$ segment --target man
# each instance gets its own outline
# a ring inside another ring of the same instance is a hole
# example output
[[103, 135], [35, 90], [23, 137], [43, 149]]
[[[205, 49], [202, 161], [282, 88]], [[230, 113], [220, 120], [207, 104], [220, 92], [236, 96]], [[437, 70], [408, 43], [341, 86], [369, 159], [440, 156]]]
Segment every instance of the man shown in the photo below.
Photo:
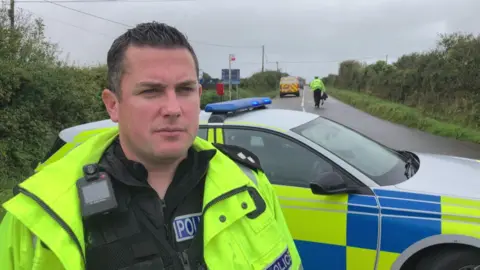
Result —
[[315, 107], [318, 108], [319, 108], [320, 100], [323, 106], [326, 96], [325, 92], [326, 90], [322, 80], [317, 76], [315, 76], [313, 81], [310, 84], [310, 88], [313, 92], [314, 96]]
[[0, 228], [0, 269], [76, 270], [147, 269], [301, 269], [300, 258], [286, 224], [277, 198], [254, 155], [239, 147], [215, 145], [196, 137], [199, 122], [201, 87], [198, 82], [199, 65], [194, 51], [184, 35], [174, 28], [167, 25], [153, 22], [141, 24], [122, 35], [113, 42], [107, 57], [109, 87], [102, 92], [102, 98], [111, 119], [119, 126], [107, 129], [77, 147], [60, 160], [44, 168], [18, 186], [16, 196], [3, 205], [7, 212]]

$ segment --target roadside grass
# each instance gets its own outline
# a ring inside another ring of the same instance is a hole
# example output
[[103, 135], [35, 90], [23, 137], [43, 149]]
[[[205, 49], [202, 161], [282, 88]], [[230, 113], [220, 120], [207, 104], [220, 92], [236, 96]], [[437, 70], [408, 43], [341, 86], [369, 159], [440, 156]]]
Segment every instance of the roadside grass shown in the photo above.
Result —
[[394, 103], [372, 96], [362, 93], [339, 89], [329, 88], [328, 94], [344, 102], [370, 114], [389, 121], [428, 132], [432, 134], [448, 137], [471, 142], [480, 143], [480, 130], [476, 130], [456, 124], [440, 121], [423, 114], [418, 110], [401, 104]]

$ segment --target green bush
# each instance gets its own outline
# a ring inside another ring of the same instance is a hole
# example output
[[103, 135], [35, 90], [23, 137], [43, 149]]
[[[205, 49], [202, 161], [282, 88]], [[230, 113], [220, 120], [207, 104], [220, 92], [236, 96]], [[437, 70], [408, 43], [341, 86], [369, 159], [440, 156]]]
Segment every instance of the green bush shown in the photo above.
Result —
[[260, 93], [271, 92], [279, 90], [279, 84], [280, 78], [285, 76], [289, 76], [289, 74], [276, 71], [266, 71], [264, 72], [260, 72], [254, 73], [250, 78], [241, 79], [240, 88], [244, 89], [248, 89], [253, 92]]
[[[80, 68], [68, 66], [57, 59], [58, 52], [55, 46], [45, 41], [41, 20], [25, 21], [14, 30], [10, 30], [6, 20], [0, 19], [0, 41], [0, 67], [2, 71], [0, 75], [0, 136], [0, 165], [1, 185], [10, 187], [15, 182], [27, 176], [32, 173], [32, 165], [38, 162], [39, 157], [44, 155], [58, 131], [72, 125], [104, 118], [106, 114], [100, 101], [101, 77], [100, 68]], [[6, 12], [0, 10], [0, 18], [6, 18]]]
[[411, 107], [416, 109], [425, 115], [434, 119], [476, 130], [480, 130], [480, 68], [480, 36], [475, 36], [471, 34], [454, 33], [449, 35], [442, 35], [438, 41], [435, 49], [424, 53], [414, 53], [402, 56], [394, 64], [387, 64], [384, 60], [369, 65], [352, 60], [341, 62], [337, 75], [331, 74], [323, 79], [326, 84], [341, 89], [346, 89], [375, 96], [379, 98]]

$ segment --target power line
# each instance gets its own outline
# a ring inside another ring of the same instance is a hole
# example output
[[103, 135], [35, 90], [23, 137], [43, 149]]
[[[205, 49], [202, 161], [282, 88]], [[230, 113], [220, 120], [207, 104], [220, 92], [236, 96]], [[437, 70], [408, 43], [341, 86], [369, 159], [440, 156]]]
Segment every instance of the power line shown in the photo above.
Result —
[[[106, 21], [123, 26], [124, 27], [133, 28], [133, 26], [120, 22], [116, 21], [103, 17], [87, 12], [77, 9], [66, 6], [58, 3], [58, 2], [47, 0], [43, 0], [43, 1], [63, 8], [80, 13], [84, 15], [93, 17], [102, 20]], [[261, 48], [261, 46], [239, 46], [222, 44], [210, 43], [192, 40], [189, 40], [192, 42], [205, 45], [219, 47], [240, 48]], [[62, 1], [65, 2], [67, 1]]]
[[[262, 48], [262, 52], [264, 53], [265, 61], [266, 64], [276, 64], [278, 68], [278, 64], [291, 64], [324, 63], [329, 63], [342, 62], [350, 59], [353, 60], [362, 60], [377, 59], [380, 57], [366, 57], [351, 59], [353, 58], [346, 58], [342, 60], [332, 60], [324, 61], [326, 60], [287, 61], [269, 61], [268, 56], [264, 51], [264, 46], [237, 46], [221, 44], [208, 43], [191, 40], [193, 42], [199, 43], [212, 46], [237, 48], [241, 47], [248, 48]], [[54, 5], [80, 13], [89, 16], [116, 24], [126, 27], [133, 27], [130, 25], [126, 24], [86, 12], [59, 4], [58, 2], [74, 2], [72, 1], [57, 1], [43, 0], [43, 2], [50, 3]], [[24, 9], [35, 15], [57, 21], [63, 24], [82, 30], [92, 33], [98, 34], [109, 38], [114, 37], [103, 33], [97, 32], [75, 25], [56, 19], [50, 18], [36, 14], [28, 9]], [[240, 62], [237, 64], [263, 64], [263, 60], [262, 62]], [[90, 1], [84, 1], [87, 2], [97, 2], [97, 0], [92, 0]], [[164, 1], [178, 1], [176, 0], [161, 0]], [[126, 1], [129, 2], [136, 2], [134, 1]]]
[[85, 15], [89, 16], [106, 21], [116, 24], [126, 27], [130, 27], [132, 26], [119, 22], [115, 21], [102, 17], [86, 12], [63, 5], [56, 2], [54, 2], [47, 0], [43, 0], [43, 1], [59, 6], [63, 8], [77, 12]]
[[[277, 66], [280, 64], [312, 64], [333, 63], [338, 63], [351, 60], [358, 61], [373, 59], [378, 59], [385, 58], [385, 55], [376, 57], [372, 56], [371, 57], [367, 57], [349, 58], [347, 57], [341, 60], [314, 60], [294, 61], [269, 61], [267, 55], [265, 55], [266, 57], [266, 64], [276, 64]], [[261, 62], [238, 62], [238, 64], [261, 64]]]
[[250, 65], [260, 65], [263, 63], [261, 62], [250, 62], [246, 61], [248, 62], [242, 61], [238, 61], [240, 62], [235, 61], [235, 64]]
[[[177, 2], [196, 2], [196, 0], [78, 0], [60, 1], [54, 0], [56, 1], [50, 1], [48, 2], [61, 3], [110, 3], [121, 2], [140, 3], [156, 3]], [[35, 0], [17, 0], [16, 3], [46, 3], [45, 1], [39, 0], [41, 1]]]
[[385, 57], [385, 55], [381, 56], [375, 56], [356, 58], [345, 58], [342, 60], [314, 60], [294, 61], [267, 61], [267, 63], [273, 64], [273, 63], [292, 64], [305, 64], [312, 63], [310, 64], [321, 63], [333, 63], [346, 61], [351, 60], [359, 60], [357, 61], [363, 60], [376, 59]]
[[84, 28], [77, 25], [72, 24], [64, 21], [38, 14], [28, 9], [22, 8], [20, 9], [27, 11], [32, 14], [43, 19], [47, 19], [59, 22], [59, 23], [63, 24], [79, 29], [87, 32], [96, 34], [109, 38], [115, 38], [114, 36], [99, 32]]

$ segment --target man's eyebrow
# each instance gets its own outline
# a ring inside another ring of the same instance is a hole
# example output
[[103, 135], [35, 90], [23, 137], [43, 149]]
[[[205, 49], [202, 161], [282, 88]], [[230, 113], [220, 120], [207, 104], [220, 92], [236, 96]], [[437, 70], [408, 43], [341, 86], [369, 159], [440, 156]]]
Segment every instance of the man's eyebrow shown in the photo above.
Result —
[[182, 87], [196, 85], [197, 83], [197, 81], [195, 80], [187, 80], [176, 84], [175, 86], [178, 87]]
[[157, 82], [153, 82], [143, 81], [145, 82], [140, 82], [136, 84], [137, 89], [139, 87], [159, 88], [164, 88], [168, 85], [166, 85], [162, 83]]
[[[152, 88], [166, 88], [167, 86], [166, 84], [158, 82], [154, 82], [144, 81], [145, 82], [140, 82], [136, 84], [136, 88], [147, 88], [145, 87]], [[187, 80], [176, 84], [175, 87], [183, 87], [195, 85], [197, 84], [197, 81], [195, 80]]]

